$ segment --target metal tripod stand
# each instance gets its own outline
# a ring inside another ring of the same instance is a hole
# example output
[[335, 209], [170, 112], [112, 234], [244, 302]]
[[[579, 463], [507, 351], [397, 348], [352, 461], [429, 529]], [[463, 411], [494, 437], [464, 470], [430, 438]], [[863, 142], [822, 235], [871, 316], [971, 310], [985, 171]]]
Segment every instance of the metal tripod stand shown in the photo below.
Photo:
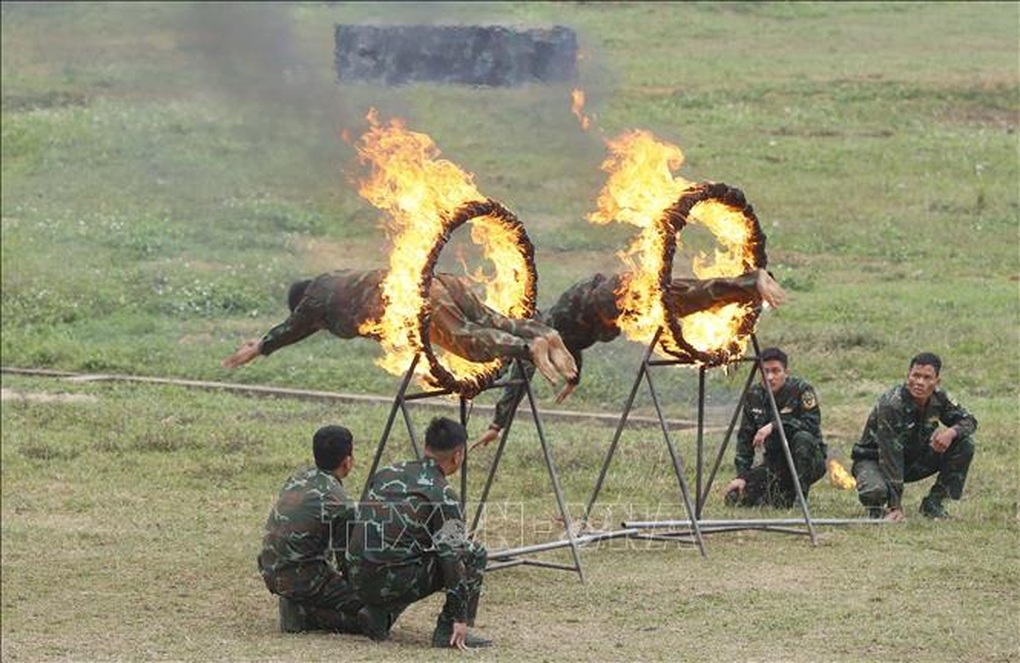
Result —
[[[654, 367], [682, 365], [680, 360], [652, 360], [651, 355], [662, 332], [660, 327], [647, 349], [595, 486], [584, 513], [582, 523], [587, 523], [602, 486], [642, 379], [647, 382], [663, 435], [672, 459], [674, 469], [688, 516], [687, 520], [651, 521], [626, 521], [621, 524], [627, 532], [648, 529], [674, 528], [680, 531], [650, 536], [630, 534], [640, 538], [671, 538], [677, 535], [693, 536], [703, 557], [705, 553], [703, 532], [743, 529], [772, 529], [776, 531], [790, 531], [789, 526], [802, 521], [787, 519], [774, 521], [756, 520], [729, 521], [725, 520], [702, 520], [704, 505], [755, 374], [764, 375], [759, 358], [760, 350], [756, 336], [751, 335], [754, 352], [754, 366], [747, 379], [739, 402], [731, 419], [725, 439], [720, 447], [707, 481], [703, 481], [704, 463], [705, 366], [699, 367], [699, 383], [695, 479], [697, 492], [694, 505], [691, 500], [680, 457], [670, 436], [649, 370]], [[812, 544], [817, 545], [814, 528], [798, 477], [789, 444], [779, 418], [778, 409], [771, 391], [767, 391], [772, 414], [794, 485], [796, 494]]]
[[[509, 378], [491, 383], [485, 390], [520, 384], [528, 400], [554, 494], [565, 529], [565, 540], [505, 550], [488, 552], [489, 565], [487, 571], [519, 565], [529, 565], [577, 572], [583, 583], [584, 577], [578, 550], [579, 538], [575, 535], [563, 495], [558, 476], [527, 373], [516, 358], [510, 366]], [[408, 393], [408, 389], [421, 356], [418, 352], [405, 373], [391, 409], [373, 460], [361, 497], [362, 501], [366, 499], [371, 480], [377, 469], [394, 424], [398, 410], [402, 413], [412, 447], [418, 459], [421, 455], [407, 405], [408, 401], [455, 394], [447, 389]], [[489, 469], [482, 493], [476, 507], [469, 532], [471, 537], [476, 534], [501, 459], [505, 449], [511, 425], [516, 415], [519, 399], [514, 405], [510, 420], [502, 432], [497, 450]], [[523, 558], [528, 554], [549, 550], [565, 546], [571, 547], [573, 565]], [[465, 459], [460, 470], [461, 504], [466, 513], [468, 463], [466, 446]], [[466, 426], [469, 418], [468, 400], [458, 394], [460, 401], [460, 422]]]

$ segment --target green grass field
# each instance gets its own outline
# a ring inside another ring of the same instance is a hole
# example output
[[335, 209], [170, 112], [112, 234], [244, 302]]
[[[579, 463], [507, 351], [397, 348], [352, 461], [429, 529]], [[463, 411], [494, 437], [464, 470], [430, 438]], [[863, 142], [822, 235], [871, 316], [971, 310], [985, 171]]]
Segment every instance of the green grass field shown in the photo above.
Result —
[[[454, 654], [426, 648], [440, 597], [412, 606], [386, 643], [326, 634], [281, 635], [274, 604], [254, 569], [261, 525], [283, 479], [308, 461], [310, 434], [323, 423], [342, 422], [355, 432], [357, 465], [347, 485], [359, 493], [400, 379], [376, 367], [377, 343], [317, 337], [231, 372], [218, 360], [283, 317], [288, 283], [337, 266], [383, 267], [388, 246], [379, 212], [358, 196], [356, 152], [341, 134], [361, 135], [369, 107], [433, 138], [444, 156], [471, 174], [480, 193], [502, 202], [524, 222], [535, 246], [540, 306], [549, 305], [568, 284], [595, 271], [614, 271], [632, 230], [586, 222], [604, 181], [605, 140], [631, 129], [645, 129], [684, 150], [683, 178], [724, 182], [744, 190], [768, 236], [769, 267], [791, 295], [787, 305], [759, 319], [758, 340], [787, 349], [793, 373], [810, 379], [818, 390], [829, 449], [846, 458], [877, 395], [903, 378], [911, 355], [926, 349], [944, 356], [943, 384], [979, 418], [978, 453], [953, 521], [929, 522], [916, 513], [929, 481], [907, 486], [905, 524], [818, 528], [817, 547], [804, 536], [748, 531], [709, 534], [704, 558], [688, 543], [608, 540], [581, 550], [586, 582], [565, 571], [517, 567], [490, 573], [477, 630], [497, 641], [484, 660], [905, 661], [1011, 661], [1020, 657], [1020, 493], [1020, 388], [1019, 6], [1014, 3], [237, 3], [4, 3], [2, 7], [2, 367], [161, 378], [380, 396], [379, 400], [303, 399], [114, 379], [71, 379], [5, 371], [2, 376], [2, 655], [5, 660], [446, 660]], [[574, 28], [582, 51], [576, 84], [492, 89], [420, 84], [396, 88], [337, 84], [333, 70], [333, 25], [457, 23]], [[604, 415], [611, 423], [548, 415], [544, 423], [572, 516], [584, 510], [645, 348], [622, 339], [586, 351], [584, 383], [563, 406], [553, 406], [550, 385], [534, 384], [543, 407]], [[519, 419], [493, 486], [485, 537], [493, 549], [556, 539], [563, 534], [534, 427]], [[637, 425], [626, 428], [594, 515], [599, 522], [686, 517], [661, 434]], [[709, 370], [706, 381], [707, 444], [719, 445], [747, 373]], [[697, 414], [697, 371], [681, 368], [656, 374], [656, 388], [671, 419], [692, 420]], [[811, 513], [818, 519], [862, 516], [854, 495], [824, 483], [811, 490]], [[750, 513], [725, 508], [716, 489], [705, 506], [707, 518], [798, 517], [798, 510]], [[479, 495], [494, 448], [472, 454], [468, 497]], [[583, 132], [569, 107], [572, 87], [584, 89], [593, 128]], [[412, 406], [416, 425], [435, 412], [455, 413], [455, 401]], [[675, 437], [691, 474], [696, 437], [686, 428]], [[386, 457], [410, 454], [406, 433], [397, 428]], [[474, 436], [488, 423], [478, 412], [468, 424]], [[643, 390], [634, 415], [654, 412]], [[481, 411], [497, 399], [487, 391], [475, 399]], [[542, 558], [568, 562], [562, 549]], [[730, 478], [731, 451], [720, 476]]]

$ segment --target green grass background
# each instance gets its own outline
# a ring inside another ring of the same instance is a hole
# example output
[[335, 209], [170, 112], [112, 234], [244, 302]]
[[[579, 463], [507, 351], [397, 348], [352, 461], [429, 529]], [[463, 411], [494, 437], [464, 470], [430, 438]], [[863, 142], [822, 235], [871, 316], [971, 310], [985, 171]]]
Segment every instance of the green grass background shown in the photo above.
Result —
[[[944, 384], [979, 418], [978, 454], [954, 521], [930, 524], [915, 514], [927, 483], [907, 488], [908, 523], [900, 527], [826, 528], [814, 548], [802, 537], [748, 533], [711, 535], [704, 560], [690, 546], [614, 541], [583, 552], [587, 583], [557, 571], [516, 568], [491, 574], [479, 629], [498, 640], [493, 660], [844, 660], [1007, 661], [1018, 656], [1018, 494], [1020, 251], [1017, 136], [1020, 8], [1014, 3], [507, 3], [3, 3], [2, 8], [2, 312], [0, 346], [3, 367], [205, 380], [384, 396], [383, 404], [261, 398], [153, 384], [2, 375], [3, 655], [6, 660], [423, 659], [437, 601], [411, 608], [387, 644], [323, 635], [283, 637], [252, 565], [263, 518], [285, 474], [307, 461], [309, 438], [319, 424], [342, 421], [358, 435], [358, 465], [349, 485], [360, 488], [399, 380], [376, 367], [377, 344], [316, 337], [230, 373], [219, 359], [282, 318], [287, 283], [337, 266], [383, 266], [386, 240], [378, 212], [355, 193], [361, 171], [343, 133], [360, 136], [370, 106], [433, 138], [444, 156], [474, 175], [475, 186], [522, 218], [536, 247], [540, 305], [549, 305], [568, 284], [595, 271], [614, 271], [631, 229], [585, 222], [603, 182], [604, 141], [628, 129], [645, 129], [684, 150], [683, 178], [724, 182], [743, 189], [768, 234], [769, 266], [791, 294], [788, 305], [761, 317], [757, 337], [789, 351], [793, 370], [818, 388], [827, 440], [836, 454], [847, 455], [877, 394], [903, 378], [910, 355], [927, 349], [944, 355]], [[332, 69], [333, 25], [346, 22], [566, 25], [577, 32], [582, 55], [576, 84], [494, 89], [421, 84], [394, 88], [337, 83]], [[491, 498], [509, 514], [488, 533], [492, 545], [557, 537], [556, 510], [532, 425], [519, 421]], [[653, 428], [626, 430], [599, 503], [599, 517], [684, 515], [664, 444]], [[572, 514], [583, 508], [613, 432], [612, 426], [553, 419], [546, 425]], [[585, 381], [563, 409], [614, 415], [622, 409], [643, 348], [622, 339], [586, 352]], [[685, 368], [657, 375], [656, 387], [672, 418], [696, 415], [697, 373]], [[746, 373], [716, 370], [706, 375], [708, 425], [725, 427]], [[854, 495], [821, 485], [810, 496], [816, 517], [860, 516]], [[570, 89], [586, 91], [593, 128], [584, 133], [570, 110]], [[469, 495], [477, 495], [492, 449], [478, 452]], [[406, 454], [406, 435], [398, 430], [387, 455]], [[695, 439], [680, 431], [677, 444], [690, 462]], [[419, 421], [451, 403], [413, 408]], [[743, 516], [726, 510], [713, 495], [710, 515]], [[551, 387], [536, 383], [538, 397], [550, 408]], [[651, 400], [642, 393], [635, 410], [649, 415]]]

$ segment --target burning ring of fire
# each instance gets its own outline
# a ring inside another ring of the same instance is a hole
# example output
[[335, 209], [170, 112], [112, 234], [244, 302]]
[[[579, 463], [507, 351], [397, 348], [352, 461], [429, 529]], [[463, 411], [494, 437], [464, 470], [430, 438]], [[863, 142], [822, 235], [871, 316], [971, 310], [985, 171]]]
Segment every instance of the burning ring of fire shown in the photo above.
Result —
[[[740, 253], [743, 272], [766, 267], [765, 237], [757, 217], [740, 190], [722, 183], [701, 183], [685, 190], [674, 204], [667, 208], [657, 222], [658, 233], [677, 238], [692, 216], [698, 218], [700, 212], [727, 216], [743, 230], [740, 246], [735, 247]], [[728, 363], [743, 353], [748, 335], [752, 332], [761, 310], [760, 306], [734, 306], [727, 327], [733, 332], [726, 334], [723, 344], [707, 349], [698, 349], [684, 337], [684, 322], [698, 315], [712, 315], [712, 312], [698, 313], [682, 318], [670, 309], [667, 287], [672, 279], [671, 273], [676, 241], [663, 241], [659, 276], [662, 307], [666, 314], [669, 337], [661, 339], [660, 348], [683, 361], [713, 367]]]
[[[468, 201], [457, 208], [450, 219], [443, 222], [444, 233], [432, 247], [422, 266], [420, 284], [420, 295], [427, 303], [435, 266], [442, 251], [454, 230], [470, 221], [476, 226], [480, 223], [497, 225], [498, 232], [489, 233], [490, 240], [499, 236], [502, 246], [515, 248], [521, 264], [512, 267], [512, 271], [519, 279], [520, 293], [515, 301], [506, 306], [494, 306], [498, 311], [511, 317], [532, 317], [536, 308], [536, 288], [537, 276], [534, 261], [534, 248], [522, 224], [513, 213], [494, 200], [489, 199], [482, 201]], [[429, 337], [431, 310], [425, 305], [418, 313], [417, 334], [421, 348], [430, 365], [430, 374], [426, 379], [434, 385], [470, 399], [486, 388], [504, 367], [505, 359], [484, 363], [473, 362], [451, 355], [446, 359], [458, 368], [447, 368], [436, 355]], [[502, 251], [500, 255], [501, 259], [510, 258], [514, 252]], [[464, 374], [458, 377], [455, 372], [459, 370]]]

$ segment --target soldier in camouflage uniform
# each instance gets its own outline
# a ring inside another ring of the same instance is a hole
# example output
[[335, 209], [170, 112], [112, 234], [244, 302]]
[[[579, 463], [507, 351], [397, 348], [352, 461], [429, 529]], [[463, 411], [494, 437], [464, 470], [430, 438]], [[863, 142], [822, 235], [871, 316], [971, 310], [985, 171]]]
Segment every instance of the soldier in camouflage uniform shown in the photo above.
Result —
[[[821, 431], [821, 416], [815, 391], [807, 381], [788, 374], [788, 356], [779, 348], [767, 348], [761, 351], [759, 358], [765, 377], [765, 384], [755, 384], [750, 387], [744, 401], [742, 421], [737, 433], [735, 464], [737, 476], [726, 488], [727, 504], [745, 506], [771, 506], [788, 509], [797, 502], [796, 490], [779, 433], [775, 428], [772, 409], [766, 388], [772, 392], [793, 460], [803, 496], [807, 498], [810, 486], [825, 475], [827, 450]], [[761, 464], [755, 464], [755, 450], [762, 451]]]
[[975, 449], [973, 435], [977, 427], [976, 419], [940, 388], [941, 359], [933, 353], [922, 353], [911, 359], [906, 382], [891, 389], [881, 396], [869, 416], [860, 440], [852, 447], [853, 473], [856, 480], [859, 499], [873, 517], [883, 517], [895, 521], [903, 520], [902, 497], [904, 483], [917, 481], [938, 473], [928, 495], [921, 502], [921, 514], [933, 518], [949, 517], [943, 503], [946, 497], [960, 499]]
[[[540, 315], [542, 322], [557, 331], [574, 360], [577, 370], [575, 379], [569, 380], [556, 397], [556, 403], [562, 402], [579, 385], [583, 362], [582, 352], [596, 343], [613, 341], [621, 332], [617, 322], [620, 313], [618, 298], [630, 274], [616, 274], [608, 277], [599, 273], [576, 283], [564, 291], [553, 306]], [[764, 300], [776, 308], [785, 301], [785, 293], [766, 270], [760, 269], [733, 278], [693, 279], [676, 278], [672, 282], [667, 295], [672, 299], [671, 310], [680, 317], [732, 303], [759, 304]], [[497, 404], [494, 418], [488, 429], [476, 444], [486, 444], [494, 440], [509, 421], [525, 392], [523, 385], [511, 385], [506, 388]], [[534, 368], [526, 365], [524, 369], [529, 380]], [[511, 377], [520, 378], [523, 374], [518, 367]]]
[[444, 416], [432, 420], [425, 434], [424, 457], [420, 460], [402, 462], [379, 470], [371, 479], [366, 498], [360, 505], [358, 520], [351, 532], [346, 558], [352, 585], [365, 606], [359, 614], [363, 631], [374, 640], [386, 640], [393, 624], [407, 606], [438, 591], [444, 591], [446, 599], [432, 637], [432, 646], [465, 648], [489, 645], [491, 641], [468, 635], [466, 627], [474, 622], [486, 560], [486, 552], [483, 546], [467, 538], [465, 520], [458, 496], [447, 481], [447, 477], [458, 471], [465, 457], [466, 431], [462, 425]]
[[[577, 375], [574, 362], [556, 331], [536, 320], [509, 318], [486, 306], [471, 288], [468, 279], [448, 274], [435, 274], [430, 289], [431, 318], [430, 342], [473, 362], [488, 362], [502, 357], [517, 358], [533, 361], [545, 377], [555, 384], [559, 376], [569, 379]], [[247, 341], [234, 353], [221, 362], [224, 367], [233, 368], [297, 342], [323, 329], [344, 340], [364, 335], [358, 330], [365, 322], [381, 317], [384, 307], [381, 285], [386, 275], [386, 270], [338, 270], [292, 284], [287, 300], [292, 314], [283, 322], [272, 328], [261, 338]]]
[[313, 630], [359, 633], [356, 614], [362, 605], [342, 573], [334, 567], [331, 555], [346, 545], [346, 528], [355, 515], [355, 505], [346, 495], [341, 481], [353, 467], [352, 436], [349, 430], [341, 426], [325, 426], [315, 432], [312, 443], [315, 467], [298, 472], [286, 481], [266, 522], [261, 553], [256, 562], [268, 590], [279, 596], [281, 629], [286, 632]]

